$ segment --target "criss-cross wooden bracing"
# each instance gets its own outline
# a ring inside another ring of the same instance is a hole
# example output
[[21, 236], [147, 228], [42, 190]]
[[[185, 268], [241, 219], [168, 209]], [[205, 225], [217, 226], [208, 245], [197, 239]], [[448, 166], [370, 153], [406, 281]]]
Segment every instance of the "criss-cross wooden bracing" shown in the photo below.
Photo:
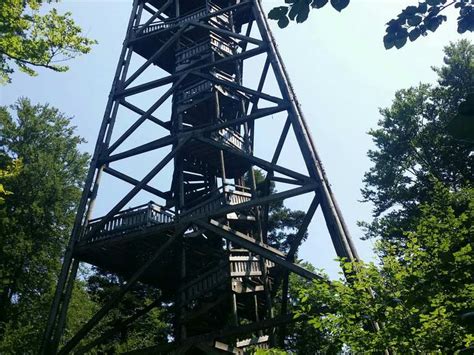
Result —
[[[173, 341], [141, 350], [145, 353], [244, 353], [249, 346], [267, 347], [276, 343], [277, 329], [293, 319], [287, 312], [288, 276], [291, 272], [310, 279], [318, 276], [294, 263], [296, 252], [317, 208], [321, 209], [337, 255], [350, 259], [357, 259], [357, 255], [324, 173], [321, 163], [267, 23], [259, 0], [135, 0], [125, 39], [69, 244], [65, 256], [45, 334], [42, 352], [48, 354], [85, 353], [153, 308], [164, 302], [174, 310]], [[127, 280], [115, 296], [69, 339], [62, 339], [72, 288], [81, 261], [122, 276]], [[302, 224], [286, 251], [275, 249], [268, 240], [268, 222], [269, 204], [303, 195], [310, 201]], [[97, 338], [85, 341], [87, 335], [138, 281], [155, 286], [162, 292], [159, 300], [147, 305]], [[108, 188], [116, 182], [130, 187], [113, 190], [113, 197], [120, 196], [113, 204], [103, 208], [99, 218], [93, 216], [93, 206], [101, 200], [101, 182], [106, 178]], [[291, 133], [294, 138], [291, 155], [302, 160], [302, 171], [297, 171], [281, 158]], [[254, 169], [262, 171], [266, 187], [272, 182], [279, 184], [277, 192], [256, 188]], [[153, 201], [133, 207], [138, 195], [147, 193]], [[279, 134], [259, 132], [258, 128], [279, 125]], [[147, 141], [135, 134], [147, 124], [146, 133], [153, 138]], [[145, 163], [150, 167], [139, 178], [133, 172]], [[248, 84], [244, 75], [251, 64], [253, 84]], [[277, 293], [284, 294], [278, 308], [271, 303]], [[267, 91], [267, 80], [274, 79], [273, 93]], [[268, 157], [260, 156], [256, 146], [263, 146]], [[258, 135], [265, 142], [255, 142]]]

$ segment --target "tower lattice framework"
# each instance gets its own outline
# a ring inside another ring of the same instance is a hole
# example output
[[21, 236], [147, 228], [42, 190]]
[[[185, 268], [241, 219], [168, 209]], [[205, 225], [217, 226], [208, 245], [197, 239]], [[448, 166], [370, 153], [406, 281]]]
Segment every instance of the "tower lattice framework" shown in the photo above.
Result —
[[[321, 209], [337, 255], [353, 261], [358, 258], [345, 224], [333, 196], [312, 139], [278, 52], [259, 0], [134, 0], [125, 38], [70, 241], [67, 249], [45, 333], [42, 352], [48, 354], [85, 353], [162, 303], [171, 304], [174, 311], [173, 341], [142, 349], [142, 353], [245, 353], [249, 346], [268, 347], [277, 341], [277, 329], [282, 329], [293, 317], [287, 313], [289, 272], [311, 279], [319, 277], [295, 263], [296, 252], [317, 209]], [[71, 294], [81, 261], [126, 278], [119, 291], [70, 339], [62, 339]], [[137, 310], [135, 314], [88, 343], [83, 340], [92, 330], [138, 281], [160, 289], [160, 299]], [[284, 250], [275, 247], [269, 237], [269, 215], [272, 204], [303, 195], [310, 201], [302, 222]], [[112, 206], [108, 206], [101, 217], [93, 217], [93, 207], [100, 199], [99, 188], [105, 176], [129, 187]], [[260, 122], [269, 124], [274, 116], [282, 123], [268, 158], [259, 156], [256, 141]], [[280, 158], [288, 143], [289, 133], [295, 136], [294, 155], [302, 158], [304, 172], [297, 171]], [[252, 87], [244, 78], [245, 65], [256, 57], [262, 65]], [[145, 123], [153, 125], [148, 130], [155, 138], [146, 142], [132, 138]], [[146, 161], [152, 166], [139, 178], [125, 168]], [[135, 116], [119, 133], [117, 127], [126, 112]], [[266, 82], [271, 75], [276, 84], [277, 94], [266, 91]], [[152, 195], [152, 201], [133, 206], [139, 194]], [[256, 169], [260, 170], [264, 181], [256, 181]], [[277, 293], [282, 295], [278, 307], [273, 304]], [[145, 104], [141, 97], [152, 98], [152, 104]], [[151, 160], [147, 154], [153, 152], [160, 156]], [[157, 114], [163, 108], [168, 110], [168, 115]], [[278, 183], [277, 193], [269, 187]]]

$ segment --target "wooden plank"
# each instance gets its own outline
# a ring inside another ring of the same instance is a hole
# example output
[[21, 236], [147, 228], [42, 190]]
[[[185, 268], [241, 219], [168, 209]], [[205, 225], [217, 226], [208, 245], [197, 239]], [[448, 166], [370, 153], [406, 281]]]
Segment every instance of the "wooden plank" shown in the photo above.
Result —
[[268, 335], [264, 335], [259, 337], [247, 339], [240, 341], [239, 340], [236, 344], [236, 346], [241, 348], [243, 347], [247, 347], [247, 346], [259, 344], [264, 343], [269, 341], [269, 337]]

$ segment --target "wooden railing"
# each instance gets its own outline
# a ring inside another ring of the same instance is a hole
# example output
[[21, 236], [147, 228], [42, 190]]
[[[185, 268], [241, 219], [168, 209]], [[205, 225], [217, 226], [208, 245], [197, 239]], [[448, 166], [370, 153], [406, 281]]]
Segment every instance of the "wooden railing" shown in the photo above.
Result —
[[176, 53], [176, 62], [177, 70], [182, 70], [189, 66], [189, 65], [193, 64], [193, 60], [199, 59], [206, 55], [210, 54], [212, 50], [220, 53], [223, 55], [233, 55], [236, 47], [235, 43], [228, 40], [225, 40], [219, 36], [211, 33], [210, 38], [203, 41], [191, 47], [182, 49]]
[[[208, 215], [213, 212], [224, 206], [229, 205], [235, 205], [243, 203], [251, 200], [251, 194], [249, 189], [247, 188], [234, 185], [225, 185], [212, 192], [207, 195], [203, 196], [203, 201], [197, 205], [183, 213], [182, 215], [191, 216], [195, 216]], [[244, 190], [245, 191], [240, 191], [236, 189]]]
[[211, 39], [210, 43], [213, 48], [217, 49], [229, 55], [231, 55], [234, 53], [236, 46], [237, 45], [233, 42], [229, 42], [229, 40], [225, 40], [215, 35], [211, 34]]
[[[211, 80], [203, 79], [196, 82], [191, 83], [184, 87], [181, 87], [179, 91], [176, 96], [177, 103], [186, 103], [190, 100], [195, 98], [195, 97], [205, 93], [211, 93], [214, 87], [218, 89], [227, 96], [238, 100], [238, 96], [232, 94], [228, 89], [224, 87], [225, 85], [214, 84]], [[210, 74], [216, 78], [222, 81], [227, 81], [232, 84], [235, 84], [236, 80], [235, 76], [227, 74], [223, 71], [219, 70], [213, 70]]]
[[[157, 22], [149, 24], [142, 32], [144, 34], [148, 34], [157, 31], [173, 27], [195, 20], [197, 20], [209, 14], [207, 8], [202, 8], [185, 15], [172, 19], [164, 21]], [[141, 27], [136, 28], [140, 29]]]
[[243, 139], [242, 135], [233, 129], [227, 127], [220, 130], [213, 134], [212, 137], [213, 138], [223, 143], [231, 146], [240, 150], [246, 150], [247, 146], [245, 144], [244, 137]]
[[[199, 274], [199, 276], [183, 285], [179, 290], [184, 293], [186, 302], [193, 300], [207, 293], [220, 286], [225, 282], [229, 282], [228, 286], [230, 287], [230, 282], [229, 277], [234, 279], [237, 282], [241, 282], [246, 278], [256, 277], [262, 275], [261, 264], [261, 259], [256, 256], [250, 256], [247, 252], [247, 255], [230, 255], [228, 260], [229, 264], [223, 263], [203, 273]], [[266, 260], [265, 264], [268, 269], [275, 266], [273, 262]], [[255, 287], [251, 292], [263, 291], [263, 286]]]
[[186, 301], [189, 301], [197, 298], [207, 293], [215, 288], [224, 282], [229, 276], [224, 263], [202, 274], [198, 277], [185, 284], [180, 290], [184, 292]]
[[[187, 22], [199, 20], [214, 13], [223, 10], [218, 6], [209, 2], [207, 7], [203, 7], [183, 15], [176, 18], [161, 20], [157, 22], [153, 22], [149, 24], [143, 29], [142, 33], [143, 35], [177, 26], [187, 23]], [[229, 24], [229, 15], [225, 13], [222, 13], [211, 19], [221, 24]], [[142, 25], [135, 28], [139, 30], [144, 26]]]
[[91, 234], [102, 221], [104, 217], [90, 220], [84, 230], [82, 240], [93, 241], [104, 238], [128, 233], [156, 225], [161, 224], [170, 223], [174, 221], [174, 214], [160, 206], [150, 202], [150, 203], [142, 205], [129, 209], [120, 212], [115, 215], [101, 227], [99, 231], [95, 231], [91, 236]]
[[[231, 277], [243, 277], [258, 276], [262, 275], [261, 265], [259, 257], [255, 256], [242, 255], [236, 256], [231, 255], [229, 258], [230, 264], [230, 273]], [[274, 263], [266, 259], [265, 264], [268, 268], [274, 267]]]
[[213, 87], [213, 83], [207, 80], [202, 80], [198, 82], [193, 84], [188, 87], [184, 88], [178, 96], [178, 102], [184, 102], [204, 93], [209, 93], [211, 92]]

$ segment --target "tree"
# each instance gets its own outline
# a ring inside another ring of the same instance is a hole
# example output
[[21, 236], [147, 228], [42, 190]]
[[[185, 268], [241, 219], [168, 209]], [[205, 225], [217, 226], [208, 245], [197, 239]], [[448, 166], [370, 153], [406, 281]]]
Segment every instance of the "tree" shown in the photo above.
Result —
[[35, 67], [44, 67], [56, 71], [65, 71], [69, 68], [62, 64], [64, 61], [89, 52], [92, 45], [96, 42], [83, 36], [80, 28], [74, 23], [70, 13], [60, 14], [54, 8], [43, 14], [45, 1], [39, 0], [1, 0], [0, 5], [0, 84], [10, 82], [15, 66], [20, 70], [31, 75], [36, 75]]
[[361, 192], [365, 200], [373, 203], [375, 220], [370, 225], [366, 224], [368, 237], [379, 237], [401, 243], [406, 239], [403, 232], [417, 217], [419, 203], [429, 202], [434, 181], [439, 181], [454, 191], [471, 182], [474, 175], [474, 157], [471, 153], [474, 147], [473, 142], [461, 141], [448, 134], [446, 127], [457, 114], [459, 105], [469, 93], [474, 91], [474, 46], [465, 39], [445, 47], [445, 66], [434, 69], [438, 76], [438, 85], [421, 84], [417, 87], [398, 91], [391, 107], [380, 110], [382, 117], [378, 124], [380, 127], [369, 132], [373, 138], [376, 148], [367, 153], [374, 165], [365, 175], [364, 180], [365, 186]]
[[[284, 349], [293, 354], [337, 353], [342, 347], [342, 343], [329, 332], [325, 329], [316, 329], [306, 321], [302, 320], [298, 320], [290, 323], [285, 327]], [[312, 288], [312, 281], [306, 279], [294, 274], [290, 274], [289, 279], [289, 287], [288, 310], [288, 314], [297, 314], [305, 300], [305, 294], [301, 291]], [[306, 269], [324, 276], [323, 270], [317, 270], [313, 265], [308, 262], [300, 262], [299, 264]], [[278, 301], [275, 306], [280, 306]]]
[[[460, 34], [469, 31], [474, 31], [474, 2], [471, 0], [427, 0], [418, 2], [418, 6], [409, 6], [402, 10], [398, 16], [387, 23], [386, 33], [383, 39], [385, 48], [388, 49], [395, 47], [399, 49], [406, 44], [407, 40], [414, 41], [421, 36], [427, 36], [429, 32], [435, 32], [440, 25], [448, 19], [442, 12], [451, 5], [460, 10], [457, 20], [458, 25], [457, 30]], [[328, 4], [329, 0], [288, 0], [284, 2], [289, 5], [276, 7], [271, 10], [268, 15], [270, 19], [276, 20], [280, 28], [286, 28], [291, 20], [300, 23], [306, 21], [309, 15], [311, 9], [320, 9]], [[331, 0], [330, 2], [333, 8], [340, 12], [349, 5], [350, 0]]]
[[[474, 346], [474, 331], [472, 319], [474, 304], [474, 285], [472, 274], [474, 264], [472, 238], [474, 215], [474, 190], [471, 185], [473, 173], [472, 143], [456, 140], [447, 133], [446, 127], [467, 95], [474, 87], [474, 48], [467, 40], [446, 46], [445, 66], [433, 69], [439, 74], [438, 86], [422, 84], [415, 88], [398, 91], [391, 107], [381, 110], [382, 117], [378, 129], [370, 131], [377, 148], [367, 153], [375, 165], [366, 175], [363, 193], [366, 199], [374, 203], [374, 215], [378, 217], [368, 228], [368, 236], [379, 239], [375, 250], [379, 258], [378, 265], [342, 262], [347, 278], [329, 283], [317, 282], [311, 287], [301, 287], [300, 292], [301, 305], [298, 313], [310, 316], [309, 324], [319, 331], [326, 331], [355, 352], [381, 352], [388, 348], [399, 353], [452, 353]], [[374, 322], [380, 324], [380, 330], [375, 332], [368, 325]]]
[[[79, 151], [78, 147], [84, 140], [75, 134], [75, 129], [71, 124], [70, 119], [56, 109], [45, 105], [32, 105], [28, 99], [20, 99], [10, 110], [5, 107], [0, 108], [0, 169], [4, 169], [13, 160], [21, 160], [23, 166], [15, 176], [0, 177], [0, 182], [10, 194], [5, 196], [0, 223], [0, 353], [28, 353], [37, 348], [50, 306], [60, 266], [60, 258], [63, 253], [68, 239], [87, 166], [88, 155]], [[84, 306], [84, 312], [75, 312], [73, 306], [73, 323], [82, 320], [93, 307], [88, 300], [86, 294], [78, 289], [73, 293], [81, 300], [72, 301], [76, 306], [75, 311]]]
[[[309, 316], [309, 322], [316, 330], [328, 332], [355, 352], [382, 352], [388, 347], [396, 353], [454, 353], [474, 346], [474, 322], [466, 322], [466, 313], [471, 312], [474, 306], [474, 283], [471, 275], [474, 265], [472, 238], [474, 219], [474, 188], [465, 188], [453, 193], [439, 182], [431, 193], [431, 202], [418, 206], [419, 217], [415, 226], [404, 231], [407, 235], [407, 243], [401, 249], [383, 241], [377, 246], [384, 251], [379, 265], [344, 263], [348, 278], [330, 283], [315, 282], [313, 287], [300, 289], [300, 296], [304, 301], [297, 314]], [[367, 327], [368, 320], [378, 321], [382, 328], [376, 333]], [[326, 312], [313, 312], [324, 308]], [[373, 294], [365, 291], [371, 289]], [[358, 271], [353, 272], [355, 266]]]
[[[155, 307], [146, 314], [139, 318], [128, 327], [115, 331], [100, 344], [100, 350], [109, 353], [123, 352], [154, 345], [158, 343], [163, 343], [167, 341], [167, 337], [172, 336], [170, 325], [172, 321], [172, 312], [161, 302], [157, 302]], [[160, 300], [160, 291], [155, 287], [141, 283], [137, 283], [124, 297], [117, 307], [110, 311], [106, 318], [102, 321], [94, 331], [93, 337], [115, 328], [122, 321], [129, 317], [133, 316], [136, 311]], [[97, 305], [103, 305], [118, 291], [125, 280], [124, 278], [94, 267], [91, 273], [87, 279], [87, 292]]]

